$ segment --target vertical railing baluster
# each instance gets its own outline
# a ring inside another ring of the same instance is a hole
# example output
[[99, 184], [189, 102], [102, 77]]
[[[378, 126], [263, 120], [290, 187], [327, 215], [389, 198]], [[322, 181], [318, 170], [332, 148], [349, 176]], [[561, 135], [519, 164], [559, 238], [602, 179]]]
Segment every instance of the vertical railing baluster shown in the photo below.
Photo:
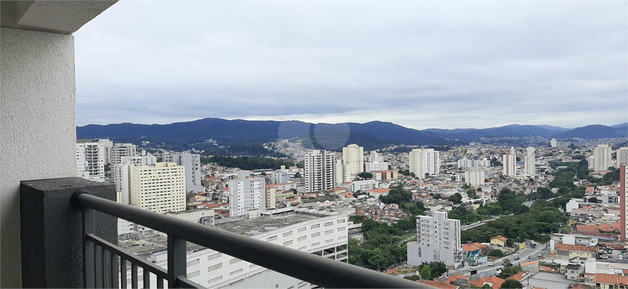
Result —
[[95, 261], [94, 264], [95, 288], [103, 288], [102, 279], [98, 277], [102, 276], [101, 275], [99, 270], [99, 261], [100, 261], [99, 257], [102, 258], [102, 254], [99, 254], [99, 252], [102, 252], [102, 247], [97, 244], [96, 243], [94, 250]]
[[132, 262], [131, 265], [132, 277], [132, 284], [131, 285], [133, 289], [135, 289], [139, 288], [138, 283], [138, 266]]
[[187, 267], [186, 258], [186, 241], [175, 236], [169, 233], [168, 238], [168, 265], [167, 269], [168, 273], [168, 288], [174, 288], [178, 285], [176, 283], [177, 277], [186, 275], [186, 265]]
[[114, 288], [119, 288], [118, 284], [118, 279], [119, 277], [117, 267], [118, 269], [118, 257], [112, 250], [110, 255], [111, 265], [111, 287]]
[[164, 279], [158, 276], [157, 277], [157, 288], [159, 289], [163, 289], [164, 287]]
[[85, 208], [82, 213], [83, 215], [83, 248], [84, 286], [86, 288], [94, 288], [96, 284], [95, 283], [95, 261], [94, 254], [95, 250], [93, 242], [87, 240], [87, 235], [95, 233], [95, 224], [94, 211], [93, 209]]
[[109, 288], [111, 287], [108, 281], [108, 268], [111, 266], [107, 266], [107, 262], [108, 250], [105, 249], [105, 247], [102, 247], [101, 252], [101, 253], [102, 273], [101, 271], [102, 279], [102, 284], [103, 288]]
[[150, 271], [145, 268], [143, 268], [143, 288], [150, 288]]
[[120, 280], [121, 285], [121, 289], [127, 289], [127, 262], [121, 255], [120, 260], [120, 268], [121, 276]]

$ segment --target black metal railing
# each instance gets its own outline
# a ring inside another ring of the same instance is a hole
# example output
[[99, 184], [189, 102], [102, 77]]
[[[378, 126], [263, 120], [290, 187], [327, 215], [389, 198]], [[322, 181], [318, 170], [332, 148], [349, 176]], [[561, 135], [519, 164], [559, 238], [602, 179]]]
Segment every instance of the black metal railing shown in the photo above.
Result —
[[[157, 276], [156, 287], [162, 289], [165, 285], [170, 288], [202, 288], [202, 286], [186, 279], [186, 241], [200, 245], [289, 276], [323, 287], [336, 288], [432, 288], [428, 286], [378, 272], [270, 243], [156, 213], [94, 196], [84, 191], [77, 191], [72, 197], [73, 206], [83, 210], [84, 256], [84, 283], [87, 288], [102, 287], [139, 288], [138, 269], [143, 268], [143, 288], [150, 288], [150, 274]], [[167, 256], [167, 271], [125, 252], [122, 248], [95, 236], [94, 219], [95, 210], [165, 233], [168, 237]], [[131, 284], [127, 284], [127, 262], [131, 265]], [[96, 264], [102, 264], [99, 269]]]

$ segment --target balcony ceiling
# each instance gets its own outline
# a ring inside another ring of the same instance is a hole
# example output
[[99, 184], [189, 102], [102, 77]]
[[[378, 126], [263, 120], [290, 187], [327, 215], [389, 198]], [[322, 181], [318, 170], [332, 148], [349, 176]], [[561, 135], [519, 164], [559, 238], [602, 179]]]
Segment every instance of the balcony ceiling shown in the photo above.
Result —
[[2, 27], [7, 27], [48, 32], [64, 34], [70, 34], [76, 31], [118, 1], [117, 0], [75, 1], [38, 1], [0, 1], [1, 22], [0, 23]]

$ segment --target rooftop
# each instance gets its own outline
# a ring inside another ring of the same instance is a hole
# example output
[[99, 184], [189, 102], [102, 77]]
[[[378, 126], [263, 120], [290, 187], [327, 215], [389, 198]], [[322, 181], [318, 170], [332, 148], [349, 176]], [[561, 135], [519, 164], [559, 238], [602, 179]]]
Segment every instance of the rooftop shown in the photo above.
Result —
[[215, 224], [215, 227], [223, 230], [242, 235], [251, 236], [268, 232], [310, 220], [316, 219], [322, 217], [313, 215], [296, 213], [297, 214], [288, 214], [277, 216], [271, 216], [248, 219], [239, 219], [229, 220]]

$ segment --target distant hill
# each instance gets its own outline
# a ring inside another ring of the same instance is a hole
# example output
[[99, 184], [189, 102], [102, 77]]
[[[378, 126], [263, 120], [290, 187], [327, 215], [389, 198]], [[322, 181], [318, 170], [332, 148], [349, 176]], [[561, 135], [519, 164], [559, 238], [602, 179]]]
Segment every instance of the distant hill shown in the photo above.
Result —
[[193, 148], [219, 154], [237, 155], [242, 154], [256, 155], [271, 154], [261, 144], [281, 139], [299, 138], [304, 146], [310, 148], [323, 148], [337, 150], [348, 143], [356, 143], [368, 150], [373, 150], [396, 144], [417, 145], [440, 145], [463, 144], [483, 138], [498, 137], [516, 137], [535, 136], [565, 138], [582, 138], [587, 139], [617, 137], [628, 137], [628, 123], [611, 127], [600, 125], [595, 125], [572, 129], [541, 125], [520, 125], [516, 124], [484, 129], [436, 129], [416, 130], [388, 122], [375, 121], [364, 123], [315, 124], [298, 121], [264, 121], [228, 120], [217, 118], [206, 118], [193, 121], [159, 125], [132, 124], [128, 123], [104, 125], [88, 125], [77, 128], [77, 139], [98, 138], [109, 138], [116, 142], [129, 142], [139, 144], [146, 141], [150, 147], [177, 150], [185, 150]]
[[612, 127], [601, 125], [592, 125], [581, 127], [566, 131], [558, 135], [558, 137], [567, 138], [599, 139], [604, 138], [628, 137], [628, 127], [624, 124], [616, 127]]

